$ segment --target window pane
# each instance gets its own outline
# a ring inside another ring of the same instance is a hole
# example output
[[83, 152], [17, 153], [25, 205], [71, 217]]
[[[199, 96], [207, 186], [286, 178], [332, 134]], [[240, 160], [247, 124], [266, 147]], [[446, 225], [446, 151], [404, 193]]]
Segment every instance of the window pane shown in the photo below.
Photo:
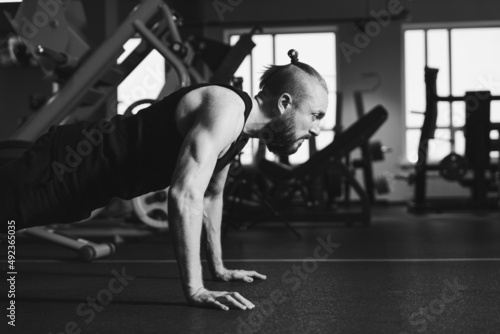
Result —
[[258, 139], [252, 137], [242, 151], [243, 153], [241, 156], [241, 163], [246, 165], [247, 164], [251, 164], [256, 153], [258, 148]]
[[267, 66], [273, 64], [273, 44], [271, 35], [257, 35], [252, 38], [256, 45], [252, 52], [253, 79], [252, 89], [251, 96], [255, 96], [259, 91], [259, 85], [261, 76], [264, 72]]
[[[117, 109], [117, 114], [123, 114], [129, 105], [137, 101], [145, 99], [157, 99], [161, 91], [165, 84], [165, 61], [159, 52], [153, 50], [121, 83], [117, 89], [117, 97], [119, 102]], [[140, 39], [131, 39], [124, 47], [128, 54], [133, 51], [140, 41]]]
[[430, 162], [438, 162], [451, 152], [450, 130], [444, 129], [437, 129], [435, 132], [435, 138], [430, 140], [429, 141], [429, 145], [428, 158]]
[[333, 131], [322, 131], [316, 139], [316, 146], [317, 150], [320, 150], [324, 148], [328, 145], [333, 141], [334, 135]]
[[424, 78], [425, 56], [425, 36], [423, 30], [409, 30], [405, 32], [405, 88], [406, 110], [406, 125], [409, 127], [421, 127], [423, 123], [424, 117], [421, 115], [412, 113], [412, 111], [425, 111], [425, 85]]
[[[250, 61], [251, 57], [247, 56], [233, 76], [238, 77], [242, 77], [243, 79], [243, 90], [252, 96], [254, 96], [250, 94], [252, 93], [251, 89], [252, 85], [251, 80], [251, 72]], [[239, 39], [239, 35], [234, 35], [230, 37], [230, 45], [232, 45], [236, 44]]]
[[419, 157], [418, 152], [418, 143], [419, 145], [420, 135], [421, 131], [419, 130], [413, 129], [411, 130], [407, 130], [406, 135], [406, 156], [407, 160], [411, 163], [415, 163], [417, 162]]
[[464, 132], [462, 131], [456, 131], [455, 134], [455, 153], [456, 153], [463, 156], [465, 155], [465, 139]]
[[453, 126], [456, 127], [461, 127], [465, 126], [465, 102], [453, 102], [452, 105], [452, 116]]
[[436, 122], [438, 127], [449, 127], [450, 125], [450, 103], [446, 102], [439, 102], [438, 105], [438, 113], [437, 122]]
[[[335, 65], [336, 61], [335, 44], [335, 33], [300, 33], [298, 34], [282, 34], [276, 35], [275, 44], [276, 42], [276, 60], [277, 64], [286, 64], [290, 63], [290, 59], [287, 54], [290, 49], [296, 49], [299, 53], [299, 60], [311, 65], [323, 75], [330, 75], [336, 73]], [[337, 87], [328, 87], [334, 89]]]
[[310, 156], [309, 151], [309, 143], [308, 141], [304, 141], [303, 143], [295, 154], [289, 156], [289, 161], [291, 165], [300, 164], [304, 163], [308, 160]]
[[427, 48], [428, 56], [427, 65], [432, 68], [438, 68], [439, 72], [437, 80], [437, 89], [438, 95], [444, 96], [450, 94], [449, 75], [449, 43], [448, 30], [442, 29], [432, 29], [427, 32]]
[[491, 102], [490, 119], [493, 124], [494, 123], [500, 123], [500, 101], [493, 101]]
[[452, 79], [453, 95], [458, 96], [463, 96], [466, 91], [474, 91], [487, 90], [491, 91], [493, 95], [500, 95], [500, 68], [500, 55], [500, 28], [474, 28], [472, 29], [453, 29], [451, 33], [452, 43]]
[[[325, 116], [322, 120], [321, 125], [322, 130], [333, 130], [336, 122], [336, 115], [337, 111], [336, 109], [337, 99], [337, 95], [336, 91], [329, 88], [328, 103], [329, 103], [327, 111]], [[323, 76], [327, 82], [335, 82], [337, 78], [333, 75], [328, 76]]]
[[[490, 137], [492, 140], [496, 140], [500, 139], [500, 135], [498, 131], [496, 130], [490, 132]], [[494, 159], [499, 158], [499, 152], [497, 151], [491, 151], [490, 154], [490, 158]]]
[[141, 43], [142, 39], [140, 38], [130, 38], [123, 46], [123, 52], [119, 57], [117, 60], [117, 64], [121, 64], [137, 47]]

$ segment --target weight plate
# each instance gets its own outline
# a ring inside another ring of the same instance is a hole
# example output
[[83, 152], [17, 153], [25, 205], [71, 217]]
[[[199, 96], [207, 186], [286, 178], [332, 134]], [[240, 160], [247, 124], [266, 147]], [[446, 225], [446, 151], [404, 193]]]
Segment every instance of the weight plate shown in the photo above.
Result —
[[167, 189], [146, 194], [133, 199], [132, 201], [133, 209], [137, 217], [145, 224], [154, 228], [161, 229], [168, 229], [169, 226], [168, 221], [168, 195], [169, 187]]

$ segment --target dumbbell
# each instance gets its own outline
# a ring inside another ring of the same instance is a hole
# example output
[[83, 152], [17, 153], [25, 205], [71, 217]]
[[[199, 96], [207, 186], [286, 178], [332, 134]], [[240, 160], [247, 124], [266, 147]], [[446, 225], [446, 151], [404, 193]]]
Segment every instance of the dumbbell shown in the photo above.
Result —
[[132, 204], [134, 212], [139, 219], [148, 226], [158, 229], [168, 229], [169, 226], [168, 221], [168, 199], [169, 187], [166, 189], [150, 193], [137, 197], [132, 200]]

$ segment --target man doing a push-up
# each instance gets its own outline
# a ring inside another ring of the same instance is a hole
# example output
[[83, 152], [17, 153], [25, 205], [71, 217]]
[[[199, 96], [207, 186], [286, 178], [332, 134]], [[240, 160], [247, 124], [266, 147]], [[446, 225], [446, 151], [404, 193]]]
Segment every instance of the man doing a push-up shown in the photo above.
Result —
[[16, 230], [39, 225], [73, 223], [89, 217], [92, 210], [105, 206], [114, 197], [129, 199], [170, 186], [168, 204], [169, 220], [184, 293], [190, 305], [219, 308], [227, 311], [231, 307], [250, 310], [255, 305], [236, 292], [210, 291], [204, 288], [200, 255], [200, 241], [203, 226], [206, 231], [209, 270], [216, 280], [228, 281], [241, 280], [248, 282], [266, 277], [254, 271], [226, 269], [223, 264], [220, 237], [223, 191], [231, 161], [243, 148], [249, 138], [262, 138], [271, 152], [281, 155], [289, 155], [296, 152], [304, 140], [320, 133], [320, 120], [324, 117], [328, 103], [327, 85], [321, 75], [309, 65], [298, 61], [296, 52], [290, 52], [291, 64], [280, 66], [270, 66], [261, 77], [260, 91], [253, 100], [245, 93], [227, 85], [201, 84], [180, 89], [160, 101], [130, 117], [117, 116], [108, 121], [93, 123], [85, 122], [53, 127], [43, 135], [18, 159], [0, 168], [0, 217], [3, 224], [10, 220], [16, 220]]

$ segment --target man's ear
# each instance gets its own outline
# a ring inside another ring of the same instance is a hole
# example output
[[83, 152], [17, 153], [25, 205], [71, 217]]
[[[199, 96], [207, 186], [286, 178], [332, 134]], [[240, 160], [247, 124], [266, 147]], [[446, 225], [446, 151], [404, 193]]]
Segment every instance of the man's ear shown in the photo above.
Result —
[[280, 114], [282, 114], [286, 111], [292, 108], [292, 103], [293, 101], [291, 95], [287, 93], [283, 93], [278, 100], [278, 109]]

